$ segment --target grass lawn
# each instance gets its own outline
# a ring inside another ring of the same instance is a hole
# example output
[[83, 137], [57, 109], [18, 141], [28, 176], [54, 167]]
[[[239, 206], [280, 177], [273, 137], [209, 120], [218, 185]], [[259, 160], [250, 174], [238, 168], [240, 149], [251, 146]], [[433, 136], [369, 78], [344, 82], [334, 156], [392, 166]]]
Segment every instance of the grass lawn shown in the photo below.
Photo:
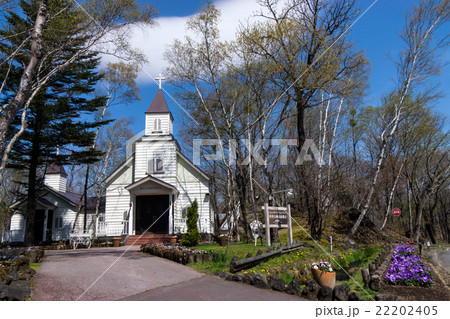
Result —
[[38, 272], [39, 268], [41, 265], [41, 263], [30, 263], [30, 268], [36, 271], [36, 273]]
[[[254, 267], [238, 273], [241, 274], [252, 274], [273, 275], [283, 279], [287, 285], [294, 278], [298, 278], [303, 285], [307, 281], [312, 279], [310, 268], [312, 263], [324, 261], [330, 262], [335, 270], [352, 267], [352, 264], [359, 263], [358, 268], [349, 280], [339, 282], [336, 284], [342, 284], [349, 285], [352, 292], [356, 290], [365, 300], [370, 300], [377, 293], [369, 289], [364, 290], [362, 276], [359, 268], [367, 268], [370, 260], [374, 258], [382, 249], [375, 247], [370, 247], [359, 250], [335, 251], [331, 253], [319, 247], [316, 243], [311, 240], [302, 239], [309, 243], [312, 247], [303, 247], [299, 250], [291, 253], [275, 257]], [[221, 256], [221, 260], [213, 262], [188, 264], [192, 267], [200, 271], [208, 273], [212, 273], [216, 271], [229, 271], [229, 263], [234, 255], [241, 259], [245, 258], [249, 251], [254, 257], [259, 249], [266, 253], [266, 246], [243, 243], [230, 243], [227, 259], [225, 256], [226, 248], [215, 243], [213, 244], [201, 244], [193, 248], [205, 250], [212, 250]], [[326, 247], [321, 243], [321, 247]]]

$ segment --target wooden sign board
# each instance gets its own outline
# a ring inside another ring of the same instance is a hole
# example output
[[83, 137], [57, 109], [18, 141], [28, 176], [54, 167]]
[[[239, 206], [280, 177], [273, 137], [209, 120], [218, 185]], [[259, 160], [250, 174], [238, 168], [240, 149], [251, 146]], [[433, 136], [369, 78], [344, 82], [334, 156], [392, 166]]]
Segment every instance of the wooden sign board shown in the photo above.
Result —
[[266, 222], [264, 226], [266, 229], [266, 244], [270, 247], [270, 237], [269, 228], [288, 228], [289, 238], [289, 243], [292, 244], [293, 242], [292, 229], [291, 222], [290, 209], [290, 205], [287, 205], [287, 207], [271, 207], [266, 204], [262, 208], [265, 213], [265, 220]]
[[[288, 228], [288, 217], [287, 208], [285, 207], [272, 207], [268, 206], [269, 227], [272, 228]], [[263, 205], [262, 210], [265, 210], [265, 207]]]

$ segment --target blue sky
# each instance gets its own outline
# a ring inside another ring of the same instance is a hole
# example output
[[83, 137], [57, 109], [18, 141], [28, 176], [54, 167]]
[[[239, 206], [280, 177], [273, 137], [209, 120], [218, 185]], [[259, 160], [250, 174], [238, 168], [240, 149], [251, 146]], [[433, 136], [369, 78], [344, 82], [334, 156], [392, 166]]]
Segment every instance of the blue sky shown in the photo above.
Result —
[[[396, 59], [403, 46], [399, 34], [404, 25], [404, 16], [407, 11], [418, 0], [378, 0], [373, 6], [354, 26], [350, 32], [350, 36], [355, 42], [356, 48], [365, 51], [365, 55], [371, 63], [370, 86], [366, 92], [365, 104], [375, 106], [380, 104], [380, 98], [394, 87], [396, 75], [396, 71], [392, 60]], [[135, 134], [144, 129], [144, 114], [157, 91], [158, 87], [151, 77], [155, 78], [167, 66], [162, 57], [162, 53], [167, 45], [173, 42], [173, 38], [183, 38], [186, 18], [196, 13], [202, 2], [198, 0], [155, 0], [151, 1], [159, 11], [158, 26], [149, 30], [137, 30], [133, 37], [133, 43], [148, 55], [149, 63], [144, 71], [140, 74], [138, 83], [142, 102], [137, 102], [129, 105], [117, 107], [111, 110], [113, 117], [118, 118], [122, 116], [131, 117], [134, 122], [132, 129]], [[250, 16], [258, 7], [255, 0], [215, 0], [217, 7], [222, 10], [222, 20], [219, 26], [224, 39], [229, 40], [233, 38], [238, 21]], [[449, 98], [450, 86], [449, 68], [445, 67], [440, 79], [442, 90], [446, 96], [440, 100], [436, 107], [441, 113], [450, 118]], [[175, 119], [175, 137], [181, 122], [180, 118], [186, 116], [179, 106], [166, 95], [166, 100]], [[358, 5], [362, 12], [366, 10], [375, 0], [359, 0]], [[163, 88], [169, 92], [173, 92], [169, 84], [163, 84]], [[448, 51], [443, 54], [443, 59], [450, 60], [450, 55]], [[449, 33], [449, 27], [441, 29], [440, 34]]]

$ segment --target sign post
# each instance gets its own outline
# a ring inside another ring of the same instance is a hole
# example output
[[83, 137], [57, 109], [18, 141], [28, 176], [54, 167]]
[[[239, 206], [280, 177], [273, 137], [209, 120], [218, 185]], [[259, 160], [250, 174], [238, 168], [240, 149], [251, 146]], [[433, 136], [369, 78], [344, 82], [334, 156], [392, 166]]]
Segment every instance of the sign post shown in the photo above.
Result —
[[291, 217], [291, 213], [290, 204], [287, 205], [288, 224], [288, 235], [289, 245], [292, 245], [293, 243], [292, 223]]
[[269, 210], [268, 203], [266, 203], [264, 204], [265, 218], [265, 226], [266, 240], [266, 244], [269, 248], [271, 245], [270, 234], [269, 217]]
[[401, 214], [401, 210], [398, 208], [394, 208], [393, 211], [393, 215], [396, 216], [400, 216]]
[[269, 207], [266, 202], [262, 208], [264, 211], [265, 216], [266, 238], [266, 245], [271, 247], [270, 232], [270, 228], [277, 228], [279, 229], [284, 228], [288, 228], [288, 244], [291, 245], [293, 244], [292, 223], [290, 206], [288, 203], [287, 207]]

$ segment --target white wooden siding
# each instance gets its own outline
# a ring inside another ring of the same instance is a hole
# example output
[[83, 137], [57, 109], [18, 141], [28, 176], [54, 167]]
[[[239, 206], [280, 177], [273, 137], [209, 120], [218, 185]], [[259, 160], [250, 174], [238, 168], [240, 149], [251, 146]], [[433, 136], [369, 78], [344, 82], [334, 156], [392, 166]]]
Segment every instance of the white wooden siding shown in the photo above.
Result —
[[[177, 155], [177, 187], [180, 192], [180, 195], [178, 199], [174, 216], [176, 220], [183, 218], [182, 213], [185, 208], [191, 205], [194, 200], [197, 200], [199, 217], [199, 230], [202, 232], [213, 233], [213, 216], [210, 209], [209, 198], [209, 182], [202, 174], [192, 167], [192, 164], [187, 162], [183, 157]], [[175, 227], [183, 228], [181, 224], [176, 224]]]
[[54, 189], [62, 192], [66, 192], [66, 186], [67, 182], [66, 181], [66, 177], [62, 176], [58, 174], [48, 174], [50, 175], [45, 175], [44, 182], [44, 184], [53, 188]]
[[137, 181], [148, 176], [148, 161], [153, 158], [154, 154], [163, 150], [165, 155], [163, 159], [164, 163], [164, 173], [153, 173], [152, 175], [159, 179], [163, 180], [165, 182], [175, 185], [176, 179], [176, 147], [173, 141], [144, 141], [138, 142], [136, 146], [135, 175], [135, 181]]
[[[147, 113], [145, 117], [146, 117], [145, 130], [145, 135], [149, 135], [172, 134], [172, 123], [171, 118], [169, 113], [160, 113], [162, 114], [154, 113]], [[154, 128], [155, 119], [159, 119], [161, 122], [161, 130], [155, 132], [155, 126]]]
[[107, 184], [106, 195], [105, 221], [108, 225], [108, 232], [119, 233], [123, 228], [120, 223], [124, 218], [124, 213], [129, 211], [130, 207], [130, 193], [124, 188], [132, 183], [133, 172], [134, 166], [131, 164], [130, 166], [122, 168], [121, 172]]

